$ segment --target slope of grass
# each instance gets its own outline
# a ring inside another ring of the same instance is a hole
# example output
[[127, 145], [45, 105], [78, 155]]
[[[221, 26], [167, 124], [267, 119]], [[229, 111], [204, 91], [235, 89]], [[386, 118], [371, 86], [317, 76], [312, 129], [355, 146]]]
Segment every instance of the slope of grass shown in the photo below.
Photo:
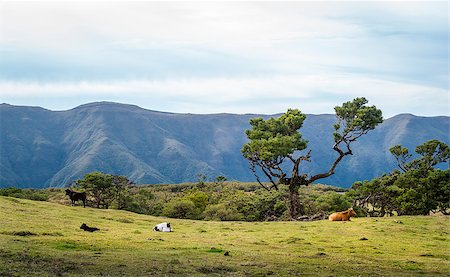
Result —
[[[158, 275], [251, 275], [306, 275], [339, 276], [365, 275], [376, 276], [423, 275], [449, 276], [450, 272], [450, 232], [449, 218], [442, 216], [427, 217], [357, 218], [348, 223], [323, 221], [309, 222], [215, 222], [167, 219], [119, 211], [66, 206], [54, 203], [32, 201], [0, 196], [0, 275], [13, 276], [54, 275], [108, 275], [112, 276], [123, 275], [135, 276]], [[152, 226], [165, 221], [170, 221], [175, 231], [171, 233], [152, 232]], [[100, 232], [88, 233], [78, 228], [83, 223], [100, 228]]]

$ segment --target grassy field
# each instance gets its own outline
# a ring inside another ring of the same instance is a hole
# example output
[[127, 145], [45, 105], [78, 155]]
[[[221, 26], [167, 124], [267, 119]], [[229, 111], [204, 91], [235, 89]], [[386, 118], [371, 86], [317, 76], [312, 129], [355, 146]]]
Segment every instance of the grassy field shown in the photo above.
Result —
[[[439, 216], [428, 216], [377, 218], [355, 218], [350, 222], [332, 222], [326, 221], [304, 222], [216, 222], [167, 219], [114, 210], [104, 210], [67, 206], [55, 203], [33, 201], [0, 196], [0, 276], [64, 275], [108, 275], [112, 276], [123, 275], [137, 276], [160, 275], [215, 275], [219, 276], [266, 275], [290, 276], [295, 275], [344, 276], [410, 276], [421, 275], [432, 276], [450, 276], [450, 230], [449, 217]], [[152, 226], [168, 220], [175, 230], [171, 233], [152, 232]], [[100, 228], [99, 232], [91, 233], [78, 229], [82, 223]]]

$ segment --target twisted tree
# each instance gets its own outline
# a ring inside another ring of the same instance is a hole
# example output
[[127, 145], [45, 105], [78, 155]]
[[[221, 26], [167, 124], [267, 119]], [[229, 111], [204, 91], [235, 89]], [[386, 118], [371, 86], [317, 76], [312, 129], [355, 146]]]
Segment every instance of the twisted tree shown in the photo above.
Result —
[[[278, 118], [271, 118], [267, 120], [260, 118], [254, 118], [250, 120], [251, 129], [245, 132], [249, 140], [243, 147], [241, 151], [243, 155], [249, 162], [252, 171], [260, 185], [268, 190], [274, 189], [278, 190], [279, 185], [287, 185], [289, 190], [290, 217], [294, 219], [304, 214], [304, 209], [299, 200], [299, 188], [310, 184], [320, 179], [328, 177], [334, 174], [335, 169], [344, 157], [353, 153], [350, 147], [352, 143], [382, 122], [382, 112], [374, 106], [365, 106], [369, 102], [364, 98], [357, 98], [352, 101], [347, 102], [340, 106], [334, 107], [337, 121], [334, 125], [334, 144], [331, 148], [339, 154], [328, 171], [310, 176], [309, 174], [300, 172], [300, 164], [311, 160], [311, 149], [305, 153], [301, 151], [307, 150], [307, 141], [303, 139], [300, 130], [306, 117], [299, 109], [290, 109]], [[261, 172], [270, 183], [269, 187], [265, 185], [259, 175]]]

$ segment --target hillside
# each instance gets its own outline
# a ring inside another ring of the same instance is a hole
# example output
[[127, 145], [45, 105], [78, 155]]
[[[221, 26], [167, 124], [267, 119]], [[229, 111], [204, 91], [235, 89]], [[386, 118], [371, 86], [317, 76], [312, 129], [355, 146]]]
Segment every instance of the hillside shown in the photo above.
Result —
[[[241, 157], [240, 150], [246, 140], [244, 130], [249, 128], [249, 119], [257, 115], [213, 114], [209, 115], [177, 114], [152, 111], [129, 105], [102, 102], [83, 105], [67, 111], [51, 111], [37, 107], [25, 107], [0, 104], [0, 187], [59, 187], [64, 186], [92, 171], [99, 171], [126, 176], [137, 183], [176, 183], [196, 180], [198, 174], [206, 174], [210, 179], [222, 174], [231, 180], [254, 181], [246, 160]], [[345, 159], [338, 167], [335, 175], [320, 182], [348, 188], [354, 181], [369, 179], [391, 170], [396, 166], [387, 149], [399, 142], [411, 149], [429, 139], [437, 139], [449, 143], [449, 117], [420, 117], [403, 114], [388, 119], [354, 146], [354, 155]], [[312, 162], [305, 165], [304, 170], [312, 173], [327, 170], [335, 154], [331, 149], [334, 115], [308, 115], [301, 133], [309, 142], [308, 149], [312, 149]]]
[[[449, 276], [449, 221], [445, 216], [430, 216], [370, 218], [355, 218], [348, 222], [331, 222], [327, 220], [310, 222], [214, 222], [158, 218], [115, 210], [102, 210], [5, 197], [0, 198], [0, 276], [64, 276], [68, 275], [99, 276], [123, 276], [178, 275], [182, 276], [203, 275], [265, 276], [274, 274], [280, 276], [312, 275], [317, 276], [406, 276], [413, 275], [436, 276]], [[152, 226], [168, 220], [174, 229], [172, 233], [152, 232]], [[82, 231], [79, 227], [83, 223], [100, 228], [98, 232], [91, 233]]]

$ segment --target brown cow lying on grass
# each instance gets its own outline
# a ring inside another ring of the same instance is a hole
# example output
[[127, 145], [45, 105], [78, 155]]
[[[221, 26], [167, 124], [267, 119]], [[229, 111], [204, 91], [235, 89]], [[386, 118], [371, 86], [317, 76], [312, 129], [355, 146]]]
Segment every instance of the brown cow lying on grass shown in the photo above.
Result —
[[342, 212], [337, 212], [330, 215], [329, 218], [330, 221], [350, 221], [350, 217], [355, 216], [356, 216], [356, 212], [352, 209], [354, 208], [351, 208], [347, 210]]

